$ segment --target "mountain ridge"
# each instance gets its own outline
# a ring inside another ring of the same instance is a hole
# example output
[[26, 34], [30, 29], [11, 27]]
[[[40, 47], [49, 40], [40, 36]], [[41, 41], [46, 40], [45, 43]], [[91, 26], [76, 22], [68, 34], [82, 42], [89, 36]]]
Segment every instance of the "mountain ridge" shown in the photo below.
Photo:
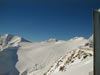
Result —
[[[0, 52], [1, 53], [0, 58], [0, 65], [1, 65], [5, 67], [2, 69], [2, 68], [1, 66], [0, 70], [4, 70], [6, 71], [0, 71], [0, 74], [4, 75], [6, 74], [15, 75], [13, 74], [20, 75], [44, 75], [49, 69], [53, 64], [55, 64], [56, 60], [58, 63], [58, 59], [61, 57], [64, 57], [66, 54], [73, 55], [69, 53], [75, 50], [77, 55], [78, 49], [84, 50], [82, 49], [84, 49], [87, 54], [88, 52], [89, 51], [94, 52], [90, 49], [92, 49], [92, 47], [89, 47], [89, 43], [90, 44], [88, 39], [83, 38], [83, 37], [71, 39], [69, 40], [60, 40], [52, 39], [48, 41], [50, 42], [46, 41], [38, 42], [39, 43], [32, 42], [34, 43], [27, 41], [21, 41], [21, 37], [7, 34], [5, 35], [1, 38], [1, 35], [0, 37], [0, 41], [4, 40], [3, 41], [4, 44], [0, 46], [4, 46]], [[10, 63], [7, 63], [6, 62], [6, 58], [9, 62]], [[57, 73], [51, 72], [55, 75]], [[10, 67], [6, 67], [9, 65], [11, 65]], [[4, 63], [6, 64], [2, 65], [2, 63]], [[86, 60], [88, 61], [91, 59]], [[14, 63], [14, 65], [12, 64], [11, 63]], [[6, 37], [10, 36], [9, 37], [9, 38]], [[14, 59], [11, 58], [15, 57], [14, 58]], [[14, 71], [11, 70], [14, 69]], [[59, 71], [56, 72], [59, 73]], [[85, 44], [87, 44], [88, 42], [88, 45]], [[52, 75], [51, 73], [50, 75]], [[92, 42], [92, 39], [91, 40]], [[5, 55], [6, 54], [8, 55]], [[17, 61], [14, 61], [15, 60]]]

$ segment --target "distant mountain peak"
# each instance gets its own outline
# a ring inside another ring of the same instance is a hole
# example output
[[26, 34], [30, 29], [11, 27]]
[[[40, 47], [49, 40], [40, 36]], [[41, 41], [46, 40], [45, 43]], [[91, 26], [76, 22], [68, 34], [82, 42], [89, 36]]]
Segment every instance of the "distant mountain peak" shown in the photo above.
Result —
[[54, 38], [51, 38], [47, 41], [56, 41], [58, 39]]
[[1, 49], [5, 48], [9, 46], [9, 47], [13, 47], [18, 46], [19, 43], [22, 42], [31, 42], [29, 41], [28, 41], [21, 37], [10, 34], [3, 34], [5, 35], [1, 35], [0, 38], [0, 47]]
[[13, 36], [15, 35], [11, 34], [7, 33], [9, 34], [3, 34], [6, 36]]
[[93, 33], [89, 38], [89, 40], [92, 40], [93, 42]]
[[19, 38], [21, 42], [31, 42], [27, 40], [26, 40], [22, 37], [11, 34], [3, 34], [5, 35], [1, 35], [0, 37], [5, 38], [9, 38], [10, 39], [14, 37]]
[[50, 42], [54, 42], [59, 41], [55, 38], [51, 38], [47, 41]]
[[75, 37], [71, 39], [69, 40], [81, 40], [86, 38], [83, 37]]
[[93, 38], [93, 36], [94, 38], [93, 33], [91, 37], [90, 35], [89, 42], [90, 47], [93, 47], [93, 41], [94, 43]]

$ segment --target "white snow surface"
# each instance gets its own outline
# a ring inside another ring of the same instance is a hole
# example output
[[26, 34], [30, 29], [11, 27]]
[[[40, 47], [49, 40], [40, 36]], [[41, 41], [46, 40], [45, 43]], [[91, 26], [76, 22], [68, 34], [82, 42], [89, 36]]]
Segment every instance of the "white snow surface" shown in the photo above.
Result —
[[[81, 48], [85, 48], [81, 50], [87, 50], [83, 52], [89, 53], [87, 52], [89, 52], [93, 54], [93, 49], [89, 47], [86, 47], [84, 46], [89, 40], [82, 37], [76, 37], [66, 41], [62, 40], [51, 39], [47, 41], [39, 42], [32, 42], [34, 43], [24, 40], [22, 41], [23, 38], [17, 36], [6, 34], [7, 35], [0, 36], [0, 68], [0, 75], [67, 75], [65, 74], [72, 75], [88, 75], [88, 72], [93, 71], [93, 56], [89, 57], [83, 61], [81, 60], [76, 60], [77, 59], [76, 57], [75, 61], [77, 63], [71, 64], [71, 66], [67, 68], [67, 70], [63, 72], [58, 70], [58, 68], [54, 69], [56, 71], [52, 71], [52, 74], [49, 74], [50, 69], [51, 71], [51, 65], [53, 68], [55, 63], [56, 65], [60, 58], [64, 57], [65, 55], [70, 56], [72, 51], [75, 50], [75, 51], [77, 55], [77, 51]], [[8, 35], [10, 39], [6, 39], [8, 38]], [[64, 64], [63, 62], [60, 64]], [[66, 63], [65, 67], [67, 65]], [[58, 66], [61, 67], [61, 66], [62, 65]], [[65, 59], [64, 60], [65, 62]]]

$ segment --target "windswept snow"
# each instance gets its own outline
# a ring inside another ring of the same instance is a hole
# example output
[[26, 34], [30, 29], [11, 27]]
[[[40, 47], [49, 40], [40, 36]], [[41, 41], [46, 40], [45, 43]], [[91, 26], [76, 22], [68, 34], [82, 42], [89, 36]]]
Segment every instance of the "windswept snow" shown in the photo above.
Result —
[[[47, 41], [40, 42], [34, 43], [28, 41], [20, 37], [9, 34], [5, 34], [7, 35], [0, 36], [0, 54], [0, 66], [3, 66], [1, 67], [0, 68], [0, 75], [6, 75], [4, 74], [11, 75], [66, 75], [66, 74], [70, 75], [80, 75], [87, 74], [90, 70], [90, 72], [93, 71], [93, 49], [88, 46], [85, 46], [86, 43], [89, 43], [89, 40], [82, 37], [76, 37], [66, 41], [62, 40], [50, 39]], [[69, 64], [72, 66], [68, 66], [68, 64], [64, 65], [67, 67], [66, 71], [62, 72], [63, 71], [59, 71], [59, 69], [64, 63], [69, 56], [72, 56], [73, 51], [74, 51], [76, 56], [77, 55], [79, 51], [79, 50], [84, 52], [85, 53], [79, 55], [82, 56], [81, 59], [76, 59], [79, 57], [77, 57], [74, 59], [71, 58], [72, 61], [73, 59], [76, 63]], [[90, 52], [91, 54], [92, 55], [87, 57], [87, 58], [83, 60], [81, 60], [84, 56], [89, 54]], [[64, 61], [59, 64], [62, 64], [57, 67], [55, 67], [55, 63], [56, 65], [59, 61], [59, 60]], [[69, 73], [72, 71], [74, 73]], [[89, 67], [85, 69], [85, 67]], [[75, 70], [77, 73], [75, 74]], [[80, 71], [79, 73], [78, 70], [80, 70]], [[7, 59], [8, 63], [6, 61]], [[83, 70], [85, 71], [81, 72]], [[62, 59], [63, 58], [65, 59]], [[81, 73], [83, 74], [80, 74]]]

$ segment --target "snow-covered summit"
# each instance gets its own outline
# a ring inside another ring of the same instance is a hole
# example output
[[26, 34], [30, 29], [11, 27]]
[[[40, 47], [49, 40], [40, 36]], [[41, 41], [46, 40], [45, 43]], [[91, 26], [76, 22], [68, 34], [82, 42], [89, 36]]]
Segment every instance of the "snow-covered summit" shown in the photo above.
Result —
[[6, 35], [1, 35], [0, 38], [0, 49], [6, 48], [8, 47], [12, 47], [19, 46], [17, 45], [21, 42], [30, 42], [21, 37], [10, 34], [4, 34]]
[[47, 42], [55, 42], [59, 41], [55, 38], [50, 38], [52, 39], [47, 40]]
[[88, 47], [93, 48], [93, 41], [94, 43], [93, 35], [89, 37], [88, 42], [84, 45], [86, 46], [90, 46]]
[[90, 48], [91, 47], [93, 47], [93, 43], [94, 41], [93, 40], [94, 36], [92, 35], [89, 39]]
[[77, 40], [84, 40], [86, 38], [82, 37], [75, 37], [69, 40], [72, 40], [70, 41]]

